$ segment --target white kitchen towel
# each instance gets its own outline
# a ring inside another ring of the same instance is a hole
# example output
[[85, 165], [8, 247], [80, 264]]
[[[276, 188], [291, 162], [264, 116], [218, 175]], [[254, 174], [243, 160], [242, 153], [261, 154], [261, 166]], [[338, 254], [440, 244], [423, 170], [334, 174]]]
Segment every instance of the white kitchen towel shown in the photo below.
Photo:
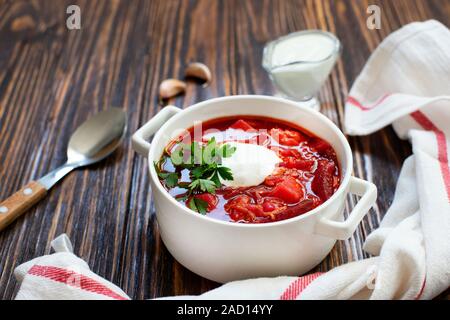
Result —
[[[352, 88], [345, 109], [347, 134], [356, 135], [366, 135], [391, 124], [401, 138], [409, 138], [413, 146], [413, 155], [406, 160], [401, 171], [393, 203], [383, 219], [379, 228], [370, 234], [364, 245], [364, 249], [375, 257], [346, 264], [325, 273], [317, 273], [299, 277], [263, 278], [232, 282], [199, 296], [177, 297], [172, 298], [207, 299], [432, 299], [450, 286], [450, 180], [448, 137], [450, 133], [450, 31], [437, 21], [408, 24], [385, 39], [372, 55]], [[112, 298], [128, 298], [121, 290], [91, 273], [85, 263], [70, 253], [58, 253], [36, 259], [18, 268], [16, 273], [22, 282], [18, 298]], [[40, 277], [31, 272], [35, 265], [44, 265], [64, 269], [79, 266], [77, 272], [95, 280], [108, 289], [109, 295], [94, 294], [82, 285], [66, 285], [55, 287], [60, 278]]]
[[[403, 171], [408, 171], [409, 185], [403, 186], [403, 191], [397, 190], [397, 194], [402, 193], [401, 199], [395, 200], [390, 210], [396, 214], [387, 214], [378, 230], [372, 233], [366, 241], [365, 250], [373, 254], [380, 252], [380, 262], [373, 298], [387, 298], [391, 296], [401, 298], [411, 298], [412, 292], [408, 293], [399, 284], [389, 292], [383, 293], [376, 291], [377, 287], [407, 276], [413, 285], [408, 290], [420, 292], [417, 297], [428, 299], [434, 297], [450, 286], [450, 179], [449, 156], [450, 118], [450, 30], [437, 21], [431, 20], [426, 22], [409, 24], [388, 37], [374, 52], [350, 91], [345, 112], [345, 125], [347, 133], [354, 135], [362, 135], [371, 133], [391, 123], [399, 137], [410, 140], [413, 148], [413, 157], [405, 162]], [[403, 226], [402, 232], [409, 232], [412, 238], [390, 259], [383, 254], [389, 240], [400, 241], [404, 234], [387, 227], [389, 225]], [[420, 289], [415, 280], [423, 275], [423, 284]], [[407, 251], [407, 259], [403, 261], [395, 257], [403, 257]]]
[[21, 284], [19, 291], [16, 297], [19, 300], [123, 300], [129, 300], [129, 298], [121, 289], [92, 272], [89, 268], [85, 261], [79, 258], [72, 253], [72, 246], [67, 236], [64, 234], [56, 238], [51, 244], [56, 253], [36, 258], [17, 267], [15, 271], [15, 275], [17, 279]]

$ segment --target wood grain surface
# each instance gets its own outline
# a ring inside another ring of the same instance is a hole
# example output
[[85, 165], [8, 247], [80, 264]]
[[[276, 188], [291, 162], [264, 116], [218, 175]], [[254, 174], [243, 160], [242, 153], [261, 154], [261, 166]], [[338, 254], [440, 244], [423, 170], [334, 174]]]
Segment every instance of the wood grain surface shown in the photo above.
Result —
[[[174, 99], [171, 103], [184, 107], [209, 98], [234, 94], [274, 94], [274, 88], [261, 66], [262, 49], [266, 42], [292, 31], [314, 28], [329, 30], [341, 39], [343, 46], [342, 56], [320, 93], [323, 113], [342, 128], [344, 103], [350, 87], [372, 51], [391, 32], [410, 22], [434, 18], [449, 26], [450, 0], [347, 1], [321, 0], [300, 1], [238, 0], [160, 1], [122, 0], [50, 0], [10, 1], [0, 0], [0, 199], [5, 199], [30, 180], [38, 178], [65, 161], [65, 152], [69, 136], [79, 124], [92, 114], [112, 106], [121, 107], [129, 113], [129, 135], [121, 148], [104, 162], [72, 173], [50, 191], [45, 199], [0, 234], [0, 298], [9, 299], [15, 297], [18, 287], [12, 271], [21, 263], [50, 252], [50, 241], [61, 233], [67, 233], [74, 245], [75, 253], [87, 261], [93, 271], [118, 285], [133, 298], [139, 299], [170, 295], [199, 294], [218, 285], [189, 272], [172, 258], [161, 241], [155, 219], [146, 161], [131, 150], [130, 135], [160, 109], [157, 95], [159, 82], [167, 78], [183, 78], [185, 65], [191, 61], [202, 61], [211, 68], [213, 77], [211, 85], [205, 89], [190, 82], [185, 96]], [[398, 139], [391, 127], [366, 137], [348, 137], [355, 156], [354, 175], [374, 182], [378, 187], [379, 195], [376, 207], [366, 217], [351, 239], [338, 242], [328, 257], [315, 269], [324, 271], [346, 262], [369, 257], [362, 249], [363, 240], [378, 225], [392, 200], [398, 175], [403, 161], [412, 152], [409, 143]], [[381, 30], [369, 30], [366, 26], [366, 9], [370, 3], [379, 5], [382, 11]], [[81, 7], [81, 30], [67, 30], [66, 25], [66, 7], [75, 3]], [[353, 206], [354, 199], [348, 198], [347, 210]]]

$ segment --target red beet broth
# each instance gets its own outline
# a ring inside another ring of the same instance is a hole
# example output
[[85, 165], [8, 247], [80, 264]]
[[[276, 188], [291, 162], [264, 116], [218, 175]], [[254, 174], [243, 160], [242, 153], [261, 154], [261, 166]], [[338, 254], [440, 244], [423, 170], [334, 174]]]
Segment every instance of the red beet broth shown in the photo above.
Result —
[[[257, 186], [233, 188], [223, 186], [216, 190], [215, 194], [205, 193], [194, 195], [208, 203], [208, 209], [207, 216], [226, 221], [245, 223], [260, 223], [273, 222], [288, 219], [305, 213], [320, 205], [333, 195], [340, 185], [340, 170], [335, 152], [329, 143], [298, 126], [277, 119], [255, 116], [234, 116], [215, 119], [201, 123], [201, 139], [194, 139], [194, 127], [187, 130], [192, 140], [206, 143], [213, 135], [218, 143], [233, 141], [248, 143], [257, 143], [275, 151], [282, 162], [278, 164], [273, 173], [267, 177], [263, 183]], [[158, 165], [161, 172], [171, 172], [178, 171], [180, 175], [180, 181], [190, 182], [189, 170], [175, 167], [168, 155], [185, 136], [181, 136], [168, 144]], [[168, 188], [160, 178], [161, 182], [170, 195], [177, 199], [181, 198], [186, 193], [186, 189], [179, 187]], [[212, 128], [216, 133], [208, 133]]]

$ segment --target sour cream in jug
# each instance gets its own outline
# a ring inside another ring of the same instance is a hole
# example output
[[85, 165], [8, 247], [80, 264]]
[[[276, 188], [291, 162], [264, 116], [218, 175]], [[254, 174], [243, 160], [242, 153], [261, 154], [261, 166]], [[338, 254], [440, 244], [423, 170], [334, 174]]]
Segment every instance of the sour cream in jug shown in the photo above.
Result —
[[274, 84], [281, 93], [292, 99], [300, 101], [305, 101], [313, 98], [325, 81], [332, 69], [340, 52], [340, 41], [332, 34], [327, 32], [316, 30], [311, 31], [306, 31], [296, 32], [280, 38], [268, 44], [264, 50], [263, 65], [269, 74]]

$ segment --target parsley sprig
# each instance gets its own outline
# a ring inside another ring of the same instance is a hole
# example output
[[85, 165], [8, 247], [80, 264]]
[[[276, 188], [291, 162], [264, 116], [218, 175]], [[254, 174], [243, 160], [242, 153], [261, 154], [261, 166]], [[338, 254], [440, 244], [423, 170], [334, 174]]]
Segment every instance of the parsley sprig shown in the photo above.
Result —
[[208, 209], [208, 203], [204, 200], [199, 198], [193, 197], [192, 197], [190, 201], [188, 203], [189, 208], [194, 211], [199, 212], [199, 213], [204, 215], [207, 213]]
[[165, 172], [161, 171], [161, 163], [155, 162], [155, 168], [159, 177], [163, 180], [167, 188], [172, 188], [177, 186], [188, 190], [184, 196], [176, 199], [183, 201], [190, 198], [188, 205], [193, 210], [205, 214], [207, 210], [208, 205], [206, 201], [195, 197], [195, 194], [204, 193], [209, 193], [214, 194], [218, 188], [222, 185], [221, 180], [233, 180], [233, 176], [231, 170], [221, 164], [223, 158], [231, 157], [236, 150], [236, 147], [226, 144], [217, 144], [213, 136], [205, 145], [198, 142], [193, 142], [189, 145], [180, 143], [173, 149], [170, 155], [170, 160], [177, 170], [181, 169], [185, 169], [189, 170], [189, 175], [191, 179], [191, 183], [179, 182], [180, 175], [179, 171], [173, 172]]

